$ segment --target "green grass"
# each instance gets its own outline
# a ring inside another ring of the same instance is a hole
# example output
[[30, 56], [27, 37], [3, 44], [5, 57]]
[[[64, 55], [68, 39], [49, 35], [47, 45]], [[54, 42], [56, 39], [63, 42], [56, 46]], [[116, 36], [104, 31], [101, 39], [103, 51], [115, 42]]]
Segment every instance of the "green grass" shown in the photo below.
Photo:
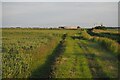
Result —
[[58, 58], [59, 61], [55, 62], [54, 69], [55, 69], [53, 73], [55, 74], [51, 75], [56, 78], [91, 78], [92, 76], [89, 69], [86, 58], [85, 57], [83, 54], [84, 54], [77, 43], [78, 41], [79, 40], [74, 40], [70, 37], [67, 37], [66, 40], [66, 46], [65, 50], [61, 56], [59, 60]]
[[86, 30], [82, 31], [81, 30], [80, 37], [81, 35], [84, 39], [91, 40], [92, 40], [96, 42], [101, 44], [103, 47], [107, 49], [113, 53], [118, 56], [120, 54], [119, 51], [119, 47], [120, 47], [119, 43], [118, 43], [114, 40], [110, 39], [106, 37], [101, 37], [91, 36], [88, 34]]
[[2, 32], [2, 70], [3, 72], [2, 77], [5, 78], [50, 78], [48, 77], [55, 78], [91, 78], [89, 79], [96, 78], [117, 78], [118, 74], [117, 75], [118, 69], [118, 62], [117, 57], [119, 53], [118, 52], [118, 43], [115, 41], [107, 38], [99, 37], [95, 37], [88, 34], [86, 30], [50, 30], [30, 29], [14, 29], [10, 28], [12, 29], [3, 29]]
[[[82, 39], [81, 44], [83, 45], [83, 49], [84, 47], [87, 54], [85, 55], [88, 55], [88, 60], [90, 60], [89, 57], [90, 53], [92, 56], [91, 56], [94, 61], [91, 61], [89, 62], [91, 66], [92, 65], [95, 63], [96, 65], [92, 67], [92, 68], [98, 72], [99, 73], [95, 73], [102, 76], [98, 76], [96, 75], [92, 77], [100, 77], [98, 78], [103, 77], [116, 78], [118, 75], [118, 60], [116, 56], [114, 55], [113, 54], [113, 53], [107, 50], [102, 48], [103, 47], [98, 44], [99, 43], [93, 42], [92, 42], [85, 40], [87, 41], [83, 40]], [[99, 71], [100, 69], [100, 73]]]
[[[52, 50], [54, 50], [54, 49], [60, 40], [61, 38], [62, 33], [60, 34], [54, 33], [53, 31], [49, 31], [37, 30], [21, 30], [11, 29], [9, 30], [3, 29], [2, 49], [3, 55], [3, 78], [26, 78], [31, 75], [31, 72], [37, 68], [39, 66], [45, 63], [45, 61], [47, 58], [47, 56], [51, 54]], [[17, 65], [16, 63], [17, 61]]]
[[119, 29], [106, 29], [106, 30], [94, 29], [93, 32], [98, 33], [114, 33], [119, 34], [120, 29], [119, 31]]
[[115, 41], [111, 39], [100, 37], [94, 37], [93, 40], [99, 43], [105, 47], [107, 49], [113, 53], [117, 55], [119, 55], [120, 54], [118, 48], [119, 50], [120, 45]]
[[112, 29], [102, 30], [98, 29], [94, 29], [92, 30], [91, 30], [86, 31], [92, 36], [102, 37], [111, 39], [119, 43], [120, 43], [120, 36], [119, 29]]
[[84, 31], [80, 31], [79, 35], [80, 33], [79, 37], [80, 36], [84, 39], [91, 39], [92, 37], [88, 34], [86, 30], [82, 30]]

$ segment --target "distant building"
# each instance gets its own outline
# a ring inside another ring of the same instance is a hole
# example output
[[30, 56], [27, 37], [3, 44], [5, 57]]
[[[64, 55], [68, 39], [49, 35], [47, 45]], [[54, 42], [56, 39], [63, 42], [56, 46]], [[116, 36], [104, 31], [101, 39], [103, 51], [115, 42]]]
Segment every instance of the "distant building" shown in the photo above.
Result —
[[61, 26], [58, 28], [63, 29], [80, 29], [80, 26]]
[[93, 28], [95, 29], [106, 29], [106, 27], [101, 24], [102, 25], [98, 25]]
[[64, 29], [65, 27], [60, 26], [59, 29]]

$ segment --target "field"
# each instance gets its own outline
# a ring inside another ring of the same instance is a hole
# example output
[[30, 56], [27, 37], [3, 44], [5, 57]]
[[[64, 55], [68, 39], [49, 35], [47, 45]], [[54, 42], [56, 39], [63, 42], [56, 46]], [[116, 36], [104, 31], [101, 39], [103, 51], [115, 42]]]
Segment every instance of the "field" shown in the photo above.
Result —
[[[99, 78], [118, 78], [118, 69], [119, 65], [118, 64], [119, 62], [118, 57], [120, 53], [119, 54], [119, 49], [120, 43], [119, 45], [120, 38], [119, 33], [117, 32], [118, 30], [103, 30], [96, 31], [98, 30], [91, 31], [86, 29], [72, 30], [63, 30], [65, 29], [59, 30], [43, 30], [39, 29], [21, 28], [7, 28], [2, 30], [2, 78], [92, 78], [90, 79]], [[106, 33], [110, 33], [108, 34], [104, 34]]]

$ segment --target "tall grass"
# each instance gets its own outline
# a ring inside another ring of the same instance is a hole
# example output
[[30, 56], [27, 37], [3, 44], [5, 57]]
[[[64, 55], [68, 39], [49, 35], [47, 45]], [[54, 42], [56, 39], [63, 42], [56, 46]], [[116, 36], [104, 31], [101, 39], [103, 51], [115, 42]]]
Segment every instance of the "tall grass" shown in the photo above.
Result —
[[119, 54], [119, 49], [120, 45], [115, 41], [111, 39], [102, 37], [94, 37], [92, 40], [99, 43], [107, 49], [112, 52], [116, 54], [116, 55]]
[[111, 39], [103, 37], [99, 37], [91, 36], [88, 34], [86, 30], [82, 30], [84, 31], [81, 31], [80, 35], [85, 39], [94, 41], [100, 43], [103, 47], [107, 49], [113, 53], [115, 53], [117, 56], [119, 53], [119, 49], [120, 45], [115, 41]]
[[[89, 33], [91, 36], [105, 37], [105, 38], [108, 38], [116, 41], [116, 42], [120, 43], [120, 34], [119, 33], [117, 33], [118, 31], [116, 30], [116, 34], [113, 28], [113, 33], [112, 30], [109, 32], [107, 30], [102, 30], [102, 31], [100, 30], [101, 32], [99, 32], [99, 30], [96, 29], [90, 30], [90, 29], [86, 31]], [[103, 32], [102, 32], [103, 31]]]
[[59, 34], [56, 30], [56, 32], [52, 31], [42, 30], [36, 30], [28, 29], [30, 30], [24, 29], [26, 30], [18, 29], [3, 29], [2, 42], [2, 54], [3, 52], [2, 59], [2, 71], [3, 69], [2, 77], [5, 78], [26, 78], [30, 76], [32, 71], [34, 70], [43, 64], [44, 64], [47, 58], [47, 56], [51, 55], [52, 52], [60, 40], [61, 38], [62, 33], [60, 31]]
[[32, 76], [31, 76], [34, 71], [40, 67], [41, 67], [45, 64], [48, 59], [48, 56], [53, 55], [52, 53], [58, 44], [62, 37], [63, 33], [67, 33], [72, 34], [77, 31], [73, 30], [49, 30], [31, 29], [14, 29], [10, 28], [8, 29], [2, 29], [2, 54], [3, 52], [2, 59], [2, 71], [3, 69], [2, 77], [5, 78], [28, 78], [29, 76], [34, 77]]
[[79, 33], [82, 38], [87, 39], [88, 39], [88, 40], [92, 38], [87, 32], [86, 30], [81, 30], [83, 31], [79, 31], [81, 32]]

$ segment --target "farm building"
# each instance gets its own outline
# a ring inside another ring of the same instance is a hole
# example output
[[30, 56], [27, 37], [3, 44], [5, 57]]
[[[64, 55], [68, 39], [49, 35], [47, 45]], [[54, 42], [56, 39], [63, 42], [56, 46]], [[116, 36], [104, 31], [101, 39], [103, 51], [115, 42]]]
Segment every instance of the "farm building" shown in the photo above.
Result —
[[95, 29], [105, 29], [106, 27], [101, 24], [102, 25], [98, 25], [93, 28]]
[[80, 27], [78, 26], [62, 26], [58, 28], [62, 29], [80, 29]]

